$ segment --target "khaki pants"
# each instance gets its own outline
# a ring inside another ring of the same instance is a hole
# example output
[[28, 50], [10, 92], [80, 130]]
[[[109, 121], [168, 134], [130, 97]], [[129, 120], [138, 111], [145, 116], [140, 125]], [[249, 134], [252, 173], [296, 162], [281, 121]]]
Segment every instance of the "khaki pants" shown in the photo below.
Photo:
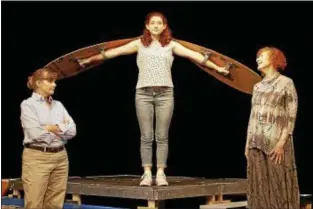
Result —
[[63, 208], [64, 201], [66, 193], [67, 182], [68, 178], [68, 158], [66, 150], [61, 151], [57, 153], [52, 153], [39, 151], [33, 149], [25, 148], [23, 152], [22, 161], [22, 178], [25, 196], [24, 197], [25, 203], [24, 205], [25, 209], [37, 209], [42, 208], [47, 209], [51, 208], [55, 209], [59, 209]]

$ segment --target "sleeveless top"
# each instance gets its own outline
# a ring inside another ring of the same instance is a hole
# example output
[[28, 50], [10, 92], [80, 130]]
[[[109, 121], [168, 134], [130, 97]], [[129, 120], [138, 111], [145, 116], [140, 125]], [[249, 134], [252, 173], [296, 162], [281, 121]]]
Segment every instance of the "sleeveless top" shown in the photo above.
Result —
[[171, 42], [167, 45], [164, 48], [158, 41], [152, 42], [150, 46], [146, 47], [142, 44], [139, 39], [139, 43], [137, 55], [137, 64], [139, 71], [137, 84], [135, 88], [139, 88], [151, 86], [161, 86], [174, 87], [172, 80], [171, 68], [174, 58], [172, 50], [173, 50], [173, 42]]

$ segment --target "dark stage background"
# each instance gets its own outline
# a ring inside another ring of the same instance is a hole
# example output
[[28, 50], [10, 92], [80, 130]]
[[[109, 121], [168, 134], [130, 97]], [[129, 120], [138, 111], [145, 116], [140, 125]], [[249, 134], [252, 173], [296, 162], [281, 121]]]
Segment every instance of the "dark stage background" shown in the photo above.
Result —
[[[291, 2], [142, 2], [2, 2], [2, 163], [2, 178], [12, 178], [21, 176], [22, 132], [20, 124], [20, 103], [32, 93], [26, 87], [26, 79], [32, 71], [43, 66], [55, 58], [77, 49], [102, 42], [137, 36], [141, 34], [146, 14], [154, 10], [164, 12], [175, 37], [210, 48], [235, 59], [251, 68], [256, 70], [255, 55], [260, 46], [272, 45], [282, 49], [286, 54], [289, 63], [285, 74], [294, 80], [299, 95], [299, 106], [294, 139], [300, 187], [303, 194], [311, 191], [311, 146], [312, 135], [311, 110], [312, 104], [309, 100], [312, 94], [311, 80], [312, 70], [312, 2], [297, 3]], [[246, 178], [246, 161], [244, 155], [246, 131], [250, 109], [250, 96], [233, 89], [218, 81], [186, 59], [176, 57], [172, 71], [175, 88], [175, 110], [170, 131], [167, 175], [184, 176], [195, 176], [211, 178]], [[67, 144], [70, 163], [70, 176], [110, 175], [115, 174], [142, 174], [139, 149], [140, 145], [140, 134], [134, 106], [134, 96], [137, 77], [136, 54], [110, 60], [101, 66], [72, 78], [59, 81], [54, 99], [61, 100], [77, 124], [78, 135]], [[133, 201], [116, 200], [112, 205], [129, 206]], [[112, 200], [105, 199], [103, 204], [110, 205]], [[177, 202], [181, 208], [189, 204]]]

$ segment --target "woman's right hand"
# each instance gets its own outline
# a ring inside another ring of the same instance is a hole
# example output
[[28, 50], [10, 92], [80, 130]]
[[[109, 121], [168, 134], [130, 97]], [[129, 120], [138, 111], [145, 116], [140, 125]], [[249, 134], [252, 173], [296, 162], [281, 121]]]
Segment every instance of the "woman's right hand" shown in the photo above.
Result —
[[45, 125], [43, 128], [48, 131], [54, 133], [57, 137], [57, 138], [61, 139], [60, 135], [57, 133], [61, 132], [60, 128], [56, 125]]
[[60, 130], [58, 126], [56, 125], [45, 125], [44, 128], [46, 130], [53, 133], [57, 133], [61, 131]]

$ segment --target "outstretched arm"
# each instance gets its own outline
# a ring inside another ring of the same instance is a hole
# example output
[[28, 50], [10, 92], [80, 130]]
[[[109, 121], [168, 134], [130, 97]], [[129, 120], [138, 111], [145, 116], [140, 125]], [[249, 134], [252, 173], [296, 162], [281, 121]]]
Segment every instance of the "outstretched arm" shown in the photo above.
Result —
[[84, 67], [87, 67], [96, 63], [102, 62], [107, 59], [111, 59], [117, 57], [117, 56], [133, 54], [133, 53], [137, 52], [138, 46], [140, 39], [138, 39], [119, 47], [107, 50], [108, 51], [100, 51], [102, 52], [98, 54], [87, 58], [86, 59], [82, 59], [78, 62]]
[[230, 72], [227, 69], [226, 71], [226, 67], [222, 67], [218, 66], [214, 63], [209, 60], [206, 60], [205, 56], [204, 56], [200, 53], [189, 49], [180, 44], [180, 43], [173, 41], [174, 45], [174, 46], [173, 50], [175, 54], [180, 56], [195, 60], [197, 62], [210, 68], [214, 69], [219, 72], [227, 74]]

